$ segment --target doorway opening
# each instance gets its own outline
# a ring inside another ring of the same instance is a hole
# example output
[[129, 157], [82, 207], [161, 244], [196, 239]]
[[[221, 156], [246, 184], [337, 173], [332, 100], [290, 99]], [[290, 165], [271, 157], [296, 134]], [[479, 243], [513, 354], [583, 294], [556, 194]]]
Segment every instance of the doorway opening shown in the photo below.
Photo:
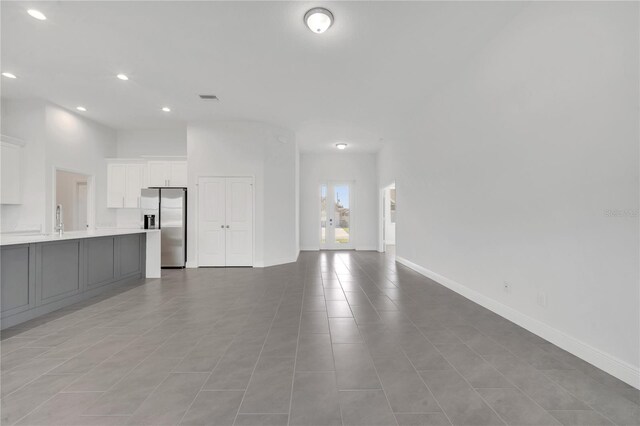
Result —
[[355, 246], [354, 242], [353, 223], [353, 182], [328, 182], [320, 184], [320, 249], [329, 250], [334, 250], [353, 249]]
[[75, 231], [82, 231], [92, 227], [91, 186], [92, 176], [83, 174], [59, 169], [55, 169], [55, 200], [54, 211], [56, 206], [61, 205], [62, 207], [64, 230], [68, 232]]
[[396, 189], [395, 182], [381, 189], [381, 200], [382, 202], [380, 220], [381, 224], [381, 228], [380, 237], [381, 235], [380, 252], [386, 252], [395, 253], [396, 237]]

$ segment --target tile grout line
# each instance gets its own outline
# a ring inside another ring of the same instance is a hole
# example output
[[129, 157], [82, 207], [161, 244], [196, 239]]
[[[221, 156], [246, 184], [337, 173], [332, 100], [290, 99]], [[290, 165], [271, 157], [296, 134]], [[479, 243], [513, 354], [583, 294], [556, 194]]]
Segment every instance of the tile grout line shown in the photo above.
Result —
[[[300, 337], [302, 318], [304, 311], [304, 302], [307, 284], [306, 276], [308, 267], [306, 265], [303, 272], [302, 281], [302, 297], [300, 317], [298, 324], [298, 333], [296, 341], [296, 349], [295, 353], [293, 371], [291, 383], [291, 389], [289, 401], [289, 406], [287, 422], [287, 426], [291, 425], [291, 412], [296, 372], [296, 371]], [[324, 287], [323, 289], [323, 301], [324, 299]], [[325, 313], [326, 311], [326, 299], [325, 301]]]
[[[379, 373], [369, 349], [368, 345], [365, 340], [360, 333], [359, 327], [354, 316], [354, 321], [358, 329], [358, 333], [360, 334], [363, 341], [363, 344], [369, 356], [380, 385], [382, 391], [388, 404], [389, 410], [394, 420], [396, 425], [400, 424], [399, 423], [396, 416], [396, 413], [394, 412], [387, 394], [382, 381], [380, 377]], [[374, 310], [374, 311], [378, 312], [371, 302], [367, 294], [363, 292]], [[371, 279], [372, 279], [367, 273], [363, 270], [364, 274]], [[342, 287], [342, 283], [338, 277], [338, 279]], [[359, 284], [357, 286], [361, 288]], [[347, 269], [349, 269], [347, 265]], [[349, 303], [350, 309], [351, 307]]]
[[[31, 414], [39, 408], [51, 400], [59, 394], [61, 393], [65, 393], [66, 392], [58, 391], [50, 397], [48, 398], [40, 404], [35, 407], [30, 411], [26, 414], [20, 418], [15, 422], [12, 424], [16, 424], [18, 423], [26, 417]], [[105, 338], [95, 343], [97, 344], [101, 342], [109, 336], [105, 336]], [[40, 377], [44, 376], [44, 374], [42, 375], [38, 377]], [[84, 350], [88, 350], [90, 348], [88, 348]], [[70, 386], [71, 383], [70, 383], [67, 387]], [[69, 373], [69, 375], [71, 374], [73, 373]], [[34, 381], [36, 380], [38, 379], [34, 379]], [[116, 385], [114, 383], [114, 385], [112, 387]], [[84, 352], [83, 350], [81, 353]], [[136, 366], [136, 368], [138, 364], [139, 365], [138, 363]], [[62, 388], [64, 389], [63, 390], [67, 388]], [[148, 355], [151, 356], [151, 355], [152, 354]]]
[[[234, 418], [234, 425], [240, 412], [241, 407], [252, 380], [261, 356], [274, 323], [281, 305], [284, 298], [287, 283], [285, 284], [280, 297], [277, 307], [271, 320], [269, 328], [265, 337], [259, 353], [248, 381], [244, 392]], [[266, 288], [263, 294], [263, 296], [266, 292]]]
[[[407, 318], [419, 331], [425, 338], [438, 352], [454, 369], [468, 384], [480, 397], [496, 414], [500, 419], [504, 420], [495, 410], [475, 388], [471, 384], [464, 375], [462, 375], [458, 369], [450, 363], [448, 359], [444, 356], [438, 347], [431, 342], [428, 338], [416, 324], [409, 318]], [[516, 385], [509, 380], [498, 370], [489, 363], [488, 364], [490, 365], [509, 383], [513, 385], [517, 389], [527, 398], [532, 401], [541, 409], [546, 413], [550, 415], [556, 420], [549, 412], [549, 410], [547, 410], [542, 407], [526, 393]], [[466, 347], [472, 352], [479, 356], [483, 361], [488, 362], [483, 356], [470, 347], [465, 342], [460, 339], [461, 343]], [[593, 411], [603, 415], [607, 420], [612, 421], [608, 417], [598, 411], [593, 409], [590, 405], [578, 398], [576, 396], [569, 392], [573, 397], [582, 402], [593, 410]], [[516, 355], [507, 348], [502, 345], [498, 342], [495, 343], [499, 345], [509, 352], [512, 355], [516, 358], [520, 360], [521, 358]], [[483, 336], [489, 337], [483, 333], [478, 330], [476, 331]], [[546, 378], [547, 376], [543, 372], [533, 367], [536, 371], [540, 371]], [[429, 386], [422, 380], [428, 388]], [[530, 365], [527, 361], [523, 360], [521, 361], [526, 362]], [[617, 424], [613, 420], [612, 423]], [[409, 361], [413, 364], [409, 358]]]
[[[179, 425], [184, 419], [189, 410], [193, 405], [195, 401], [202, 391], [204, 387], [212, 375], [214, 370], [219, 364], [226, 354], [231, 346], [233, 342], [240, 332], [241, 327], [234, 335], [234, 337], [218, 360], [216, 362], [214, 366], [211, 370], [198, 391], [178, 422], [175, 424]], [[233, 304], [232, 303], [225, 313], [227, 312], [234, 306], [238, 299], [236, 298]], [[221, 321], [223, 319], [219, 319], [218, 321], [214, 322], [213, 328], [217, 322]], [[230, 390], [233, 391], [240, 391], [241, 389], [236, 390]], [[246, 392], [246, 389], [242, 391]], [[251, 311], [255, 310], [255, 308]]]
[[[400, 344], [402, 352], [413, 368], [416, 373], [418, 377], [426, 387], [430, 395], [431, 395], [445, 417], [446, 417], [450, 424], [454, 424], [453, 423], [446, 412], [442, 407], [430, 388], [424, 381], [415, 367], [415, 366], [404, 350]], [[416, 329], [417, 327], [410, 318], [407, 318]], [[379, 378], [379, 375], [374, 361], [374, 368], [377, 374]], [[396, 413], [392, 411], [395, 419], [398, 424], [397, 418], [395, 415]], [[371, 279], [373, 279], [369, 274], [368, 275], [365, 270], [365, 274]], [[382, 381], [380, 381], [382, 387], [384, 392], [384, 386], [382, 385]], [[376, 311], [377, 313], [377, 308], [373, 307]], [[398, 288], [398, 290], [402, 292], [402, 290]], [[386, 390], [385, 395], [386, 397]]]

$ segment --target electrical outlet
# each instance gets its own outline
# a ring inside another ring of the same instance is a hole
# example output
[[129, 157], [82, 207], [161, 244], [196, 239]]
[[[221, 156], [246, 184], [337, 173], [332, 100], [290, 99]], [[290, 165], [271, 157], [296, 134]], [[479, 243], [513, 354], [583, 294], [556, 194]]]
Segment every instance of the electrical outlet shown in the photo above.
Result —
[[547, 296], [546, 292], [538, 292], [537, 297], [537, 301], [538, 305], [544, 308], [548, 307], [547, 306]]
[[510, 284], [509, 282], [505, 281], [503, 283], [503, 289], [505, 293], [509, 293], [511, 289]]

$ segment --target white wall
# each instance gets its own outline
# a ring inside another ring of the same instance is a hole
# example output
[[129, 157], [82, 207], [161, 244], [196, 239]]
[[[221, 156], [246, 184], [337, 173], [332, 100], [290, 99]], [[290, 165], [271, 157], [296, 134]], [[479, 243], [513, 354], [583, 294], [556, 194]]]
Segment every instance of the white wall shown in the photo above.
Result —
[[43, 232], [45, 228], [45, 200], [44, 196], [45, 178], [45, 105], [44, 101], [26, 100], [19, 101], [2, 99], [1, 108], [1, 133], [10, 136], [22, 139], [25, 143], [23, 154], [23, 184], [22, 205], [0, 205], [1, 232], [38, 230]]
[[[419, 125], [379, 153], [380, 185], [396, 180], [398, 237], [397, 254], [442, 281], [617, 376], [638, 386], [640, 350], [639, 224], [638, 27], [638, 3], [532, 3], [428, 103], [405, 119]], [[538, 292], [547, 293], [548, 307], [536, 303]], [[610, 217], [608, 210], [630, 211], [622, 217]], [[509, 294], [503, 291], [504, 280], [512, 285]]]
[[95, 224], [99, 227], [115, 226], [115, 217], [114, 212], [106, 208], [106, 198], [98, 195], [106, 193], [106, 166], [103, 158], [116, 155], [116, 135], [114, 130], [53, 104], [40, 101], [2, 100], [2, 133], [25, 140], [25, 179], [23, 204], [18, 206], [2, 206], [2, 231], [15, 231], [37, 229], [47, 232], [52, 232], [54, 219], [55, 167], [88, 175], [94, 175], [96, 188], [95, 209]]
[[300, 161], [300, 245], [302, 250], [318, 250], [320, 243], [320, 209], [319, 188], [320, 183], [330, 181], [354, 181], [352, 214], [353, 226], [352, 233], [356, 249], [363, 250], [376, 250], [378, 238], [378, 196], [376, 164], [376, 154], [360, 153], [337, 152], [332, 154], [314, 153], [302, 153]]
[[262, 123], [233, 121], [235, 122], [194, 123], [187, 127], [188, 186], [188, 266], [197, 266], [197, 189], [198, 177], [215, 176], [255, 176], [255, 243], [254, 266], [265, 266], [296, 261], [297, 256], [295, 222], [295, 139], [293, 134], [289, 131]]
[[143, 156], [186, 156], [187, 152], [187, 137], [186, 126], [181, 128], [159, 129], [148, 129], [134, 130], [126, 129], [117, 131], [117, 158], [135, 158]]
[[45, 109], [46, 115], [46, 151], [45, 168], [46, 172], [45, 189], [46, 198], [45, 221], [47, 232], [53, 230], [54, 216], [54, 200], [53, 196], [55, 177], [54, 168], [58, 168], [87, 175], [94, 176], [95, 194], [95, 227], [114, 227], [116, 222], [115, 210], [106, 208], [106, 198], [107, 174], [105, 158], [116, 156], [116, 134], [114, 130], [53, 104], [47, 104]]

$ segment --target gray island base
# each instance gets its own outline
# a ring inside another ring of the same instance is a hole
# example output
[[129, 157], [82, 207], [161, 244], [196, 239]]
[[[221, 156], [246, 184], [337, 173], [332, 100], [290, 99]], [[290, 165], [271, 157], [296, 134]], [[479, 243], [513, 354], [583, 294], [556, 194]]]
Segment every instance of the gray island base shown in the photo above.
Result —
[[115, 235], [99, 236], [5, 245], [1, 246], [0, 281], [0, 328], [4, 329], [100, 294], [121, 285], [132, 283], [145, 277], [146, 233], [132, 233]]

